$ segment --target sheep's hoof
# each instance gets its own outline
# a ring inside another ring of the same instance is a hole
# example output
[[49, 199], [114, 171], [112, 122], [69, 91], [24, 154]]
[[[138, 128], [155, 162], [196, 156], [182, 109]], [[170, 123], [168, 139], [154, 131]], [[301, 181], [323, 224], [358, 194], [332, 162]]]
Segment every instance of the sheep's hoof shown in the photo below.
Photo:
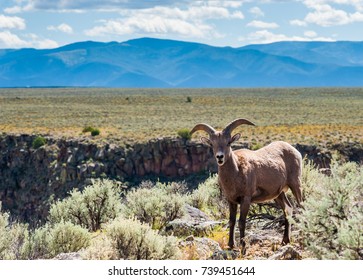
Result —
[[240, 249], [240, 253], [242, 256], [246, 255], [246, 246], [241, 246]]
[[246, 242], [242, 239], [241, 238], [240, 251], [240, 252], [242, 256], [246, 254]]

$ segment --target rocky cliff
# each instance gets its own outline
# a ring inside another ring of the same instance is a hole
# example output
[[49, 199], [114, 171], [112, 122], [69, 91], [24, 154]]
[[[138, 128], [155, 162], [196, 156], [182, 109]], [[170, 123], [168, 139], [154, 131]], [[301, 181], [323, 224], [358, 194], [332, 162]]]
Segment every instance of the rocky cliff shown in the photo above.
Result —
[[[149, 176], [175, 178], [182, 179], [186, 176], [203, 172], [216, 172], [216, 165], [210, 148], [200, 143], [179, 139], [163, 138], [152, 140], [146, 143], [137, 143], [133, 145], [123, 146], [105, 143], [94, 143], [85, 139], [60, 139], [46, 137], [47, 144], [35, 150], [32, 146], [35, 135], [0, 135], [0, 199], [4, 210], [9, 210], [16, 216], [27, 221], [36, 221], [45, 217], [50, 203], [54, 200], [64, 198], [69, 191], [76, 187], [81, 188], [85, 186], [91, 178], [109, 178], [121, 181], [131, 181], [136, 178], [141, 179]], [[338, 145], [324, 150], [314, 146], [295, 145], [298, 150], [321, 167], [328, 167], [332, 150], [337, 150], [348, 159], [359, 162], [363, 162], [363, 151], [362, 147]], [[247, 142], [234, 148], [248, 147]]]

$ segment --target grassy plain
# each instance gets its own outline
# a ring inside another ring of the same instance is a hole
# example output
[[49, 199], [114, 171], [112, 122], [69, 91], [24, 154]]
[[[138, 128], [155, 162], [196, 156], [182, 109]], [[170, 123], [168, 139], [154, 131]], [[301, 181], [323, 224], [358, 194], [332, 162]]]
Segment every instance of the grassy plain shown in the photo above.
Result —
[[175, 136], [180, 128], [192, 128], [196, 123], [205, 122], [220, 129], [233, 119], [244, 117], [256, 123], [257, 127], [242, 127], [236, 130], [242, 133], [242, 141], [249, 141], [254, 144], [261, 145], [276, 140], [283, 140], [293, 143], [320, 144], [350, 142], [363, 143], [363, 88], [296, 88], [284, 89], [280, 88], [248, 89], [120, 89], [98, 88], [39, 88], [23, 89], [0, 89], [0, 132], [9, 133], [27, 133], [46, 134], [58, 136], [75, 137], [81, 136], [84, 126], [92, 126], [101, 129], [101, 135], [92, 139], [122, 142], [146, 141], [150, 139], [166, 136]]

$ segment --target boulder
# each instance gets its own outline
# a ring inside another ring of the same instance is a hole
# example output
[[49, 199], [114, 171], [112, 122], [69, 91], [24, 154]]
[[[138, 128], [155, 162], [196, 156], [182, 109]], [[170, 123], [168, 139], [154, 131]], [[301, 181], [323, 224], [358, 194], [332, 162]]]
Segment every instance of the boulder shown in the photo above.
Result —
[[214, 252], [219, 251], [221, 251], [221, 248], [217, 242], [211, 239], [207, 238], [203, 238], [188, 236], [187, 238], [179, 242], [179, 247], [184, 253], [186, 259], [190, 259], [205, 260], [210, 259]]
[[269, 256], [269, 260], [301, 260], [302, 258], [301, 253], [294, 248], [294, 247], [290, 245], [286, 245], [286, 246], [281, 247], [275, 254], [270, 257]]
[[57, 255], [57, 256], [52, 259], [56, 260], [83, 260], [82, 255], [77, 252], [72, 252], [70, 253], [61, 253]]

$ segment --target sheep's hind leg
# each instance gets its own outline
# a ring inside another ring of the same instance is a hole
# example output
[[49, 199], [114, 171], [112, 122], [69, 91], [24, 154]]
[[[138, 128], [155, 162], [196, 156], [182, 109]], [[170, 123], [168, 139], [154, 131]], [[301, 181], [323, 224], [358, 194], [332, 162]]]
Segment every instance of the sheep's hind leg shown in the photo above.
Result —
[[290, 243], [291, 225], [289, 219], [289, 218], [292, 214], [292, 206], [285, 193], [283, 191], [275, 200], [281, 207], [284, 213], [285, 221], [285, 225], [284, 234], [282, 242], [283, 245]]

